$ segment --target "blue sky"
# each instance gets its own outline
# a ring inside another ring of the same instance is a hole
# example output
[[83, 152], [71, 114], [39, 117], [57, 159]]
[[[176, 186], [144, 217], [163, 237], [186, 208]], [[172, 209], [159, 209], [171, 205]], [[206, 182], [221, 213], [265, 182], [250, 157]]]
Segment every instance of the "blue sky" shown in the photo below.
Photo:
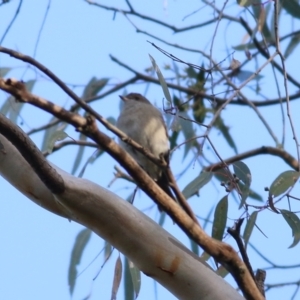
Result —
[[[74, 90], [80, 95], [85, 84], [94, 76], [98, 78], [110, 78], [110, 86], [128, 79], [132, 74], [110, 60], [109, 53], [141, 72], [150, 66], [149, 53], [153, 56], [162, 70], [165, 63], [171, 64], [170, 60], [153, 48], [146, 40], [152, 41], [173, 54], [200, 66], [204, 59], [198, 54], [188, 54], [165, 45], [135, 31], [133, 27], [124, 16], [99, 9], [82, 1], [64, 1], [52, 0], [44, 28], [38, 45], [36, 58], [68, 84], [75, 86]], [[30, 201], [8, 184], [4, 179], [0, 177], [1, 199], [0, 222], [0, 234], [2, 241], [0, 260], [0, 276], [2, 280], [0, 298], [8, 300], [41, 299], [69, 299], [67, 276], [70, 255], [75, 238], [82, 226], [53, 215]], [[291, 231], [281, 217], [266, 210], [258, 215], [258, 225], [268, 238], [255, 229], [251, 240], [268, 257], [279, 264], [293, 264], [298, 262], [298, 247], [287, 249], [292, 242]], [[48, 2], [41, 0], [34, 3], [25, 1], [17, 18], [2, 45], [19, 51], [25, 54], [32, 55]], [[235, 106], [225, 109], [222, 114], [241, 152], [264, 145], [276, 146], [252, 110]], [[199, 22], [199, 18], [210, 18], [205, 9], [182, 21], [183, 17], [204, 5], [197, 1], [190, 1], [188, 6], [180, 1], [157, 1], [150, 3], [133, 1], [134, 8], [152, 16], [180, 27]], [[111, 259], [104, 267], [97, 279], [93, 281], [103, 262], [103, 254], [79, 277], [73, 299], [82, 299], [91, 292], [91, 299], [109, 299], [112, 285], [114, 264], [119, 253], [115, 251]], [[69, 107], [73, 102], [48, 79], [28, 68], [24, 76], [25, 64], [0, 53], [0, 67], [14, 67], [8, 75], [22, 80], [37, 79], [33, 92], [62, 106]], [[212, 34], [207, 30], [195, 30], [188, 33], [174, 34], [169, 30], [133, 17], [131, 21], [137, 26], [159, 35], [171, 42], [208, 51]], [[254, 190], [267, 197], [263, 190], [265, 186], [270, 185], [280, 172], [291, 169], [280, 160], [273, 157], [262, 156], [245, 161], [252, 172]], [[245, 33], [225, 24], [220, 29], [214, 47], [214, 57], [217, 62], [228, 56], [227, 48], [242, 43]], [[200, 197], [191, 199], [191, 204], [202, 217], [206, 217], [209, 211], [224, 195], [224, 191], [219, 188], [216, 182], [200, 191]], [[113, 160], [105, 156], [87, 168], [84, 177], [106, 187], [113, 178]], [[45, 123], [51, 116], [36, 109], [25, 105], [17, 123], [26, 131]], [[106, 117], [117, 117], [119, 110], [119, 92], [95, 103], [93, 107]], [[127, 88], [127, 92], [133, 91], [145, 93], [158, 107], [162, 107], [163, 94], [160, 86], [139, 84]], [[77, 149], [68, 147], [48, 158], [63, 169], [70, 172]], [[93, 234], [78, 270], [83, 270], [103, 248], [104, 242]], [[280, 109], [276, 107], [264, 107], [261, 112], [279, 137], [282, 131]], [[0, 37], [6, 28], [18, 6], [17, 0], [0, 7]], [[217, 131], [213, 131], [211, 137], [223, 159], [235, 154]], [[140, 299], [154, 299], [155, 283], [143, 275]], [[268, 271], [267, 282], [289, 281], [294, 275], [291, 270], [278, 273]], [[125, 182], [118, 181], [110, 189], [126, 198], [134, 188]], [[202, 171], [196, 163], [178, 182], [182, 188]], [[273, 80], [268, 80], [268, 76], [273, 76], [269, 67], [263, 72], [262, 87], [270, 89], [269, 97], [276, 97]], [[189, 241], [179, 229], [168, 219], [164, 227], [185, 244], [189, 246]], [[172, 159], [171, 165], [176, 175], [191, 157], [182, 161], [182, 152], [178, 151]], [[292, 289], [272, 290], [268, 299], [287, 299], [292, 293]], [[135, 202], [140, 209], [147, 209], [153, 203], [142, 192]], [[232, 199], [230, 205], [228, 226], [241, 215]], [[249, 255], [255, 269], [267, 265], [249, 248]], [[176, 299], [164, 289], [157, 286], [158, 299]], [[296, 150], [287, 125], [287, 148], [294, 156]], [[42, 134], [36, 134], [31, 137], [41, 147]], [[69, 126], [67, 132], [72, 137], [77, 138], [78, 134]], [[244, 57], [243, 52], [236, 52], [234, 57], [242, 61]], [[115, 6], [126, 8], [124, 1], [114, 1]], [[291, 72], [296, 72], [291, 60], [286, 63]], [[0, 92], [0, 107], [8, 95]], [[241, 9], [232, 4], [232, 8], [238, 17]], [[94, 149], [86, 149], [85, 160], [92, 154]], [[292, 112], [299, 110], [298, 103], [292, 103]], [[156, 209], [152, 209], [151, 214], [157, 221], [158, 215]], [[298, 120], [294, 119], [296, 130], [300, 125]], [[123, 299], [122, 287], [117, 299]], [[282, 26], [281, 31], [289, 30], [288, 25]], [[227, 60], [223, 64], [228, 66], [231, 61]], [[226, 242], [234, 244], [227, 236]], [[299, 189], [296, 185], [295, 196]], [[286, 203], [282, 203], [282, 207], [286, 208]], [[109, 170], [105, 175], [102, 170]]]

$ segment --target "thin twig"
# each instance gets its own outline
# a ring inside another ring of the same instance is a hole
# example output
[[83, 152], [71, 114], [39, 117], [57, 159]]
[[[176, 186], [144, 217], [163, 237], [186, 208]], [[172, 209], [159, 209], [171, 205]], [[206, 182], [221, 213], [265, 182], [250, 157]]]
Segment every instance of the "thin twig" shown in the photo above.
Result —
[[16, 19], [21, 9], [22, 3], [23, 5], [23, 0], [20, 0], [19, 3], [19, 4], [13, 18], [12, 19], [10, 23], [7, 27], [0, 41], [0, 45], [2, 45], [4, 40], [6, 36]]

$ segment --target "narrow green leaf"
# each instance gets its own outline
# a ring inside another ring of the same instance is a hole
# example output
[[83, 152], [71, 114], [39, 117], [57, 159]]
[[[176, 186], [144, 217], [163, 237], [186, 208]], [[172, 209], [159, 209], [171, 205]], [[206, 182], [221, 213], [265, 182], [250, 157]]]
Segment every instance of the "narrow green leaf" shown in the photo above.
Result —
[[181, 123], [180, 125], [179, 111], [177, 111], [172, 120], [171, 125], [170, 123], [170, 128], [172, 131], [173, 132], [179, 132], [182, 128]]
[[250, 187], [251, 183], [251, 179], [252, 179], [250, 170], [246, 164], [241, 161], [238, 161], [233, 163], [233, 167], [235, 175], [248, 187]]
[[222, 118], [220, 117], [218, 117], [214, 125], [215, 127], [219, 129], [225, 139], [230, 147], [237, 153], [237, 149], [234, 141], [231, 136], [229, 132], [229, 127], [225, 125], [225, 124]]
[[[248, 43], [246, 44], [242, 44], [235, 46], [233, 46], [233, 49], [237, 51], [241, 51], [250, 50], [257, 49], [256, 45], [253, 43]], [[262, 46], [266, 43], [263, 42], [258, 43]]]
[[229, 273], [229, 272], [224, 266], [220, 266], [216, 272], [216, 274], [223, 278], [225, 278]]
[[108, 260], [108, 259], [112, 253], [113, 249], [114, 249], [111, 245], [111, 244], [106, 241], [105, 240], [104, 253], [104, 261]]
[[103, 149], [97, 149], [88, 159], [82, 168], [79, 174], [78, 175], [79, 178], [83, 178], [81, 177], [83, 176], [86, 169], [89, 164], [93, 164], [101, 155], [105, 153]]
[[294, 238], [294, 240], [293, 243], [288, 247], [291, 248], [295, 246], [299, 243], [300, 239], [300, 220], [296, 214], [290, 211], [282, 209], [281, 211], [282, 215], [292, 230], [292, 235]]
[[[75, 174], [82, 160], [84, 152], [86, 147], [83, 146], [79, 146], [78, 149], [76, 157], [74, 163], [71, 173], [73, 175]], [[87, 136], [82, 133], [80, 133], [79, 136], [79, 140], [81, 141], [85, 141], [87, 140]]]
[[[52, 126], [45, 130], [45, 134], [44, 135], [42, 144], [41, 149], [41, 151], [46, 151], [48, 147], [49, 140], [53, 134], [54, 132], [59, 131], [63, 131], [67, 128], [68, 124], [69, 123], [62, 122], [58, 122], [56, 125]], [[53, 116], [50, 120], [49, 123], [55, 122], [57, 119], [57, 118]]]
[[198, 74], [197, 73], [193, 67], [189, 66], [185, 68], [184, 71], [185, 71], [187, 76], [190, 78], [197, 79]]
[[166, 219], [166, 214], [163, 210], [160, 214], [159, 222], [158, 222], [161, 227], [162, 227]]
[[97, 95], [101, 89], [103, 89], [109, 80], [108, 78], [98, 79], [96, 77], [92, 77], [91, 79], [86, 86], [83, 92], [82, 98], [85, 99], [92, 97]]
[[299, 177], [300, 173], [295, 171], [290, 170], [282, 173], [273, 181], [269, 190], [269, 195], [276, 197], [282, 194], [295, 184]]
[[[253, 37], [254, 37], [259, 26], [258, 27], [260, 21], [262, 17], [262, 15], [265, 15], [264, 19], [266, 20], [268, 16], [268, 14], [270, 10], [268, 8], [267, 12], [265, 9], [265, 5], [262, 2], [262, 0], [257, 0], [255, 1], [256, 2], [252, 1], [252, 9], [257, 23], [256, 30], [255, 29], [253, 33]], [[263, 37], [264, 42], [262, 43], [265, 43], [265, 41], [270, 41], [271, 37], [271, 32], [268, 27], [268, 25], [265, 21], [264, 23], [261, 31], [262, 32], [264, 39]]]
[[250, 191], [249, 186], [250, 188], [251, 180], [251, 174], [250, 170], [246, 164], [240, 161], [233, 163], [234, 174], [235, 174], [237, 178], [239, 178], [238, 186], [240, 194], [241, 194], [241, 200], [239, 208], [241, 208], [245, 203], [245, 202], [249, 195]]
[[10, 110], [12, 106], [14, 101], [14, 97], [10, 96], [9, 96], [3, 104], [0, 110], [0, 113], [6, 116]]
[[199, 176], [198, 176], [194, 179], [184, 188], [182, 192], [186, 199], [187, 199], [198, 193], [200, 189], [210, 181], [212, 177], [213, 173], [203, 171], [205, 172], [201, 172]]
[[[241, 70], [237, 72], [234, 76], [236, 78], [237, 78], [240, 83], [244, 82], [245, 81], [251, 76], [253, 75], [253, 71]], [[257, 80], [257, 81], [262, 79], [263, 77], [262, 75], [258, 74], [251, 80]]]
[[179, 132], [177, 131], [173, 131], [172, 135], [169, 137], [170, 145], [170, 149], [172, 149], [177, 146], [177, 140], [179, 136]]
[[187, 113], [185, 112], [179, 112], [179, 116], [181, 116], [185, 118], [186, 119], [180, 118], [178, 118], [178, 124], [179, 124], [184, 136], [186, 141], [188, 141], [185, 143], [184, 156], [185, 158], [191, 148], [195, 145], [195, 141], [190, 139], [196, 136], [196, 133], [191, 121], [189, 121], [189, 117]]
[[191, 249], [193, 252], [194, 253], [198, 256], [199, 256], [199, 247], [197, 243], [196, 243], [191, 239], [190, 238], [191, 248]]
[[65, 139], [65, 138], [69, 136], [63, 131], [56, 131], [52, 133], [52, 134], [49, 138], [47, 146], [47, 152], [51, 154], [54, 147], [56, 141], [60, 141]]
[[16, 124], [17, 122], [17, 120], [20, 115], [20, 113], [23, 107], [24, 107], [24, 103], [18, 102], [16, 101], [14, 97], [10, 97], [12, 98], [10, 102], [11, 104], [11, 106], [9, 112], [8, 117], [12, 122]]
[[11, 70], [11, 68], [5, 67], [1, 67], [0, 70], [0, 77], [4, 78], [7, 73]]
[[120, 258], [120, 256], [118, 256], [118, 257], [115, 264], [115, 268], [113, 282], [111, 297], [111, 300], [116, 300], [117, 298], [117, 293], [120, 285], [122, 274], [122, 262]]
[[140, 270], [136, 267], [132, 261], [128, 260], [129, 268], [132, 280], [134, 290], [135, 294], [135, 298], [137, 298], [139, 294], [141, 285], [141, 274]]
[[299, 44], [300, 40], [300, 34], [298, 34], [294, 36], [290, 41], [285, 51], [284, 56], [286, 58], [294, 51]]
[[28, 91], [32, 92], [34, 86], [36, 82], [36, 80], [27, 80], [29, 81], [25, 82], [25, 86]]
[[245, 244], [245, 248], [246, 248], [253, 230], [256, 220], [258, 212], [259, 211], [254, 211], [250, 216], [245, 227], [243, 235], [244, 240]]
[[204, 251], [201, 256], [201, 258], [200, 256], [201, 260], [208, 261], [211, 257], [211, 255]]
[[134, 295], [134, 291], [133, 284], [130, 271], [129, 265], [129, 261], [127, 257], [125, 257], [125, 261], [124, 280], [124, 284], [125, 300], [133, 300], [135, 299]]
[[223, 168], [221, 169], [220, 169], [214, 172], [213, 173], [216, 179], [217, 179], [221, 182], [227, 182], [231, 177], [230, 173], [227, 168]]
[[170, 93], [168, 87], [164, 78], [156, 62], [153, 57], [149, 54], [150, 59], [152, 63], [153, 67], [156, 72], [158, 78], [162, 87], [165, 97], [169, 104], [170, 106], [172, 103], [172, 101]]
[[224, 233], [227, 221], [228, 203], [228, 197], [226, 194], [219, 202], [216, 207], [215, 211], [213, 224], [212, 231], [212, 237], [218, 240], [222, 240], [223, 238]]
[[[10, 102], [10, 107], [8, 117], [12, 122], [16, 124], [21, 111], [24, 106], [24, 103], [17, 101], [16, 101], [15, 97], [8, 97], [10, 98], [6, 101]], [[25, 81], [25, 86], [28, 91], [32, 91], [34, 85], [36, 81], [34, 80], [30, 80], [26, 82]]]
[[239, 209], [242, 208], [245, 203], [247, 198], [248, 198], [250, 191], [249, 187], [241, 182], [238, 183], [239, 191], [241, 194], [241, 199], [240, 197], [241, 201], [239, 207]]
[[251, 188], [249, 192], [249, 197], [255, 200], [259, 201], [263, 201], [263, 197], [259, 194], [253, 190]]
[[75, 243], [72, 250], [69, 268], [68, 276], [68, 280], [70, 295], [72, 295], [75, 287], [77, 274], [77, 265], [79, 265], [83, 252], [90, 238], [91, 234], [91, 230], [86, 228], [81, 231], [78, 234], [76, 238]]
[[108, 116], [107, 121], [113, 125], [116, 125], [116, 119], [113, 117], [109, 117]]
[[195, 96], [193, 100], [192, 110], [193, 112], [193, 116], [195, 120], [196, 121], [201, 124], [202, 123], [203, 123], [207, 115], [208, 111], [209, 110], [205, 107], [204, 102], [202, 97], [199, 97]]
[[297, 0], [280, 0], [280, 5], [292, 16], [296, 18], [300, 18], [300, 6]]
[[253, 1], [254, 0], [236, 0], [238, 5], [239, 5], [243, 7], [247, 7], [251, 5]]

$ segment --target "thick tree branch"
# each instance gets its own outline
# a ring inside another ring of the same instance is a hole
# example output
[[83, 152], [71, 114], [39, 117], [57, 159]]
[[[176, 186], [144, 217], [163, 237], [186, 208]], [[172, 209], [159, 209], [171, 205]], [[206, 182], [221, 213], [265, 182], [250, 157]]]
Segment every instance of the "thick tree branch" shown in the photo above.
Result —
[[177, 240], [145, 215], [128, 203], [109, 191], [87, 180], [74, 177], [55, 167], [65, 184], [65, 190], [62, 195], [54, 196], [39, 178], [13, 145], [0, 134], [0, 141], [4, 151], [0, 151], [0, 174], [29, 198], [50, 211], [75, 221], [89, 228], [128, 257], [140, 270], [160, 283], [181, 300], [214, 299], [222, 299], [243, 300], [242, 296], [229, 285], [220, 277], [210, 270], [208, 266]]
[[[247, 299], [256, 300], [263, 299], [259, 291], [246, 266], [232, 247], [222, 242], [215, 240], [209, 236], [187, 215], [185, 211], [180, 208], [178, 204], [165, 194], [158, 186], [138, 165], [131, 157], [130, 155], [121, 148], [112, 140], [98, 129], [95, 122], [90, 117], [86, 119], [71, 113], [62, 112], [63, 109], [53, 105], [53, 109], [52, 114], [70, 123], [96, 142], [107, 152], [121, 164], [135, 180], [140, 187], [157, 203], [163, 207], [163, 208], [182, 229], [182, 230], [208, 253], [212, 256], [228, 270], [233, 276]], [[0, 88], [7, 90], [15, 96], [24, 101], [30, 102], [32, 100], [38, 106], [39, 97], [34, 96], [29, 93], [22, 87], [23, 85], [10, 79], [8, 83], [2, 79], [0, 82]], [[51, 106], [46, 100], [40, 102], [42, 107], [50, 110]], [[69, 207], [70, 203], [66, 203], [63, 199], [69, 200], [65, 197], [66, 191], [60, 199], [62, 205]], [[82, 212], [81, 216], [85, 221], [87, 216]], [[24, 95], [21, 98], [20, 93]], [[13, 91], [19, 89], [21, 91]]]
[[31, 166], [37, 174], [41, 179], [54, 194], [60, 194], [64, 192], [65, 188], [64, 183], [61, 177], [51, 165], [46, 161], [43, 155], [32, 141], [28, 138], [27, 138], [26, 134], [17, 129], [15, 125], [3, 115], [0, 113], [0, 131], [2, 135], [6, 137], [9, 141], [15, 145], [25, 159]]

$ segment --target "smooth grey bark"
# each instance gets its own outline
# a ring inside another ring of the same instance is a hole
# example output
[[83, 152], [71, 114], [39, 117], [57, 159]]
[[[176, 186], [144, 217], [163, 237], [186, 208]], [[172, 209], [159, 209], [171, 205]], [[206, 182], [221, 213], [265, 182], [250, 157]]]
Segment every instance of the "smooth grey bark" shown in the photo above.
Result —
[[65, 193], [58, 195], [52, 194], [17, 150], [7, 139], [0, 135], [0, 174], [27, 197], [47, 210], [77, 222], [89, 228], [112, 245], [129, 258], [140, 270], [160, 283], [178, 298], [186, 300], [206, 300], [227, 299], [236, 300], [245, 299], [223, 279], [217, 275], [194, 254], [180, 242], [148, 217], [133, 206], [105, 188], [101, 187], [90, 181], [72, 176], [52, 164], [63, 179], [65, 184]]

